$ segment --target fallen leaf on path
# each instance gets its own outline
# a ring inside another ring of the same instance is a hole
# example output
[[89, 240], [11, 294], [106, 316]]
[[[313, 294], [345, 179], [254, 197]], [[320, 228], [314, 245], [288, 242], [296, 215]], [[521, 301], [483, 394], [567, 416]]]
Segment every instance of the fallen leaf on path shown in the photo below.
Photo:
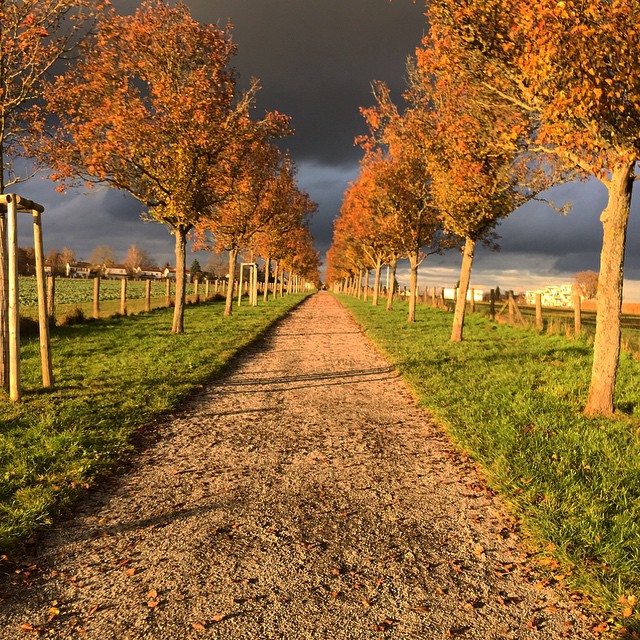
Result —
[[203, 623], [197, 622], [193, 623], [192, 624], [192, 628], [196, 630], [204, 631], [206, 630], [206, 626]]
[[538, 631], [540, 630], [540, 620], [534, 616], [528, 621], [527, 626], [527, 628], [531, 630]]

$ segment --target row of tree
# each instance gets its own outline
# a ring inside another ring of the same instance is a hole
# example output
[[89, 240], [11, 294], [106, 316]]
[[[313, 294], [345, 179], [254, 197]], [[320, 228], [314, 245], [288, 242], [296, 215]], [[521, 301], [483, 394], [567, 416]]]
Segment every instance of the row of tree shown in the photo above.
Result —
[[[625, 237], [636, 164], [640, 157], [640, 73], [635, 54], [640, 38], [638, 5], [634, 0], [596, 0], [590, 4], [536, 0], [517, 7], [505, 0], [438, 0], [429, 2], [426, 11], [428, 31], [408, 66], [408, 87], [404, 96], [407, 106], [402, 112], [394, 105], [384, 84], [374, 84], [375, 107], [362, 110], [370, 130], [360, 141], [365, 151], [359, 176], [346, 193], [328, 259], [328, 279], [360, 278], [363, 270], [375, 269], [377, 278], [382, 263], [394, 265], [399, 257], [409, 258], [411, 269], [411, 302], [415, 301], [418, 264], [428, 255], [458, 245], [463, 251], [460, 286], [451, 339], [462, 340], [466, 296], [476, 242], [491, 242], [495, 225], [520, 205], [561, 181], [596, 177], [608, 188], [609, 202], [601, 217], [604, 230], [598, 289], [598, 313], [591, 384], [585, 414], [611, 415], [620, 347], [620, 325]], [[408, 320], [415, 319], [413, 306]]]
[[[229, 65], [236, 49], [228, 26], [202, 25], [193, 19], [184, 3], [145, 0], [133, 15], [122, 16], [100, 0], [4, 0], [0, 5], [0, 162], [2, 166], [0, 191], [29, 177], [18, 173], [16, 157], [35, 158], [36, 168], [47, 167], [62, 191], [69, 185], [108, 185], [130, 193], [145, 206], [145, 217], [165, 225], [175, 237], [176, 295], [172, 332], [183, 333], [186, 242], [193, 231], [200, 247], [228, 250], [234, 265], [240, 250], [275, 260], [283, 267], [316, 281], [318, 261], [306, 223], [315, 206], [296, 185], [294, 162], [274, 145], [277, 140], [292, 133], [288, 117], [273, 110], [260, 119], [252, 116], [258, 84], [255, 80], [242, 92], [236, 85], [236, 71]], [[6, 337], [6, 247], [0, 246], [0, 332]], [[0, 215], [0, 238], [5, 242], [4, 218]], [[231, 299], [225, 312], [231, 315]]]

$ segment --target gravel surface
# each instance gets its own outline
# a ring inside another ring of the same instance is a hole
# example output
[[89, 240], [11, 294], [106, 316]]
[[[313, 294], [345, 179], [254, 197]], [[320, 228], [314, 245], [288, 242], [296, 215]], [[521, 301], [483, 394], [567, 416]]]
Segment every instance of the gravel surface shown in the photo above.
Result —
[[167, 640], [189, 638], [248, 639], [436, 639], [445, 638], [510, 639], [592, 638], [593, 623], [567, 594], [544, 585], [527, 563], [512, 522], [471, 464], [456, 454], [437, 425], [416, 404], [408, 387], [371, 345], [345, 310], [329, 294], [321, 293], [307, 300], [239, 361], [226, 376], [210, 385], [179, 414], [156, 425], [154, 441], [136, 455], [127, 470], [80, 502], [74, 516], [40, 539], [26, 558], [0, 575], [0, 640], [30, 637]]

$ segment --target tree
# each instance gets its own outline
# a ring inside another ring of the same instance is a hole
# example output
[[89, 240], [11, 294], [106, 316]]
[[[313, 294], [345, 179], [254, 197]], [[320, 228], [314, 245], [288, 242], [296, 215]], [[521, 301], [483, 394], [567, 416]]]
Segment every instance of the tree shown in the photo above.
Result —
[[391, 100], [388, 88], [382, 83], [376, 83], [373, 88], [377, 103], [373, 108], [363, 109], [363, 114], [369, 125], [371, 134], [361, 142], [367, 151], [376, 148], [385, 149], [389, 160], [379, 182], [394, 211], [394, 225], [399, 253], [410, 260], [410, 289], [408, 322], [415, 322], [418, 269], [427, 256], [439, 253], [458, 244], [458, 238], [444, 232], [443, 220], [434, 196], [432, 168], [430, 164], [431, 147], [436, 142], [432, 137], [422, 135], [420, 146], [413, 143], [416, 137], [421, 135], [417, 121], [409, 110], [402, 116]]
[[518, 5], [517, 12], [507, 0], [441, 0], [429, 4], [429, 20], [467, 50], [465, 66], [497, 94], [512, 102], [534, 119], [535, 125], [531, 130], [530, 148], [554, 154], [577, 168], [586, 176], [592, 176], [601, 181], [608, 191], [608, 203], [601, 216], [603, 232], [597, 307], [597, 321], [591, 382], [585, 413], [589, 415], [611, 415], [620, 349], [620, 320], [626, 235], [636, 163], [640, 158], [640, 67], [637, 63], [637, 51], [640, 46], [640, 32], [637, 28], [640, 11], [636, 0], [595, 0], [579, 7], [570, 2], [536, 0]]
[[27, 276], [35, 274], [35, 251], [33, 247], [18, 247], [17, 253], [18, 271], [19, 275]]
[[[39, 98], [44, 76], [50, 71], [53, 65], [72, 51], [80, 38], [100, 9], [101, 2], [89, 0], [1, 0], [0, 5], [0, 193], [5, 193], [6, 189], [30, 177], [20, 173], [13, 160], [24, 152], [23, 143], [26, 130], [31, 126], [37, 131], [41, 131], [45, 114], [40, 110], [35, 120], [32, 107]], [[8, 321], [6, 228], [6, 217], [0, 211], [0, 387], [8, 387]]]
[[117, 259], [113, 247], [101, 244], [102, 245], [96, 245], [89, 256], [88, 261], [94, 266], [112, 266], [117, 263]]
[[574, 290], [588, 300], [596, 297], [598, 289], [598, 281], [599, 277], [598, 273], [590, 270], [575, 273], [573, 280], [574, 280]]
[[50, 267], [52, 275], [57, 276], [65, 274], [65, 267], [66, 265], [64, 261], [61, 253], [56, 249], [52, 249], [47, 252], [45, 260], [46, 265]]
[[415, 121], [414, 134], [408, 142], [427, 149], [426, 158], [432, 175], [434, 200], [442, 216], [445, 229], [465, 239], [451, 337], [453, 342], [462, 341], [468, 292], [476, 242], [483, 240], [491, 245], [495, 226], [519, 206], [550, 185], [550, 171], [525, 152], [524, 139], [529, 123], [528, 117], [516, 106], [490, 90], [472, 74], [466, 72], [459, 60], [464, 54], [435, 27], [429, 33], [416, 53], [416, 64], [408, 67], [409, 88], [405, 95], [410, 106], [407, 114]]
[[224, 316], [231, 316], [233, 305], [233, 286], [238, 255], [242, 249], [248, 248], [256, 235], [265, 229], [276, 213], [271, 206], [270, 195], [281, 167], [282, 155], [270, 141], [268, 134], [261, 138], [254, 139], [235, 180], [233, 191], [225, 202], [216, 207], [212, 215], [202, 219], [195, 229], [197, 240], [196, 247], [229, 252], [229, 279]]
[[146, 0], [132, 16], [118, 16], [113, 11], [101, 25], [95, 41], [85, 47], [80, 63], [51, 85], [47, 95], [49, 108], [57, 115], [57, 124], [48, 143], [37, 146], [32, 150], [54, 167], [53, 178], [64, 180], [87, 180], [91, 183], [105, 183], [130, 193], [148, 207], [147, 216], [167, 226], [175, 238], [176, 294], [172, 333], [184, 332], [186, 236], [198, 221], [211, 214], [233, 190], [235, 173], [242, 167], [246, 153], [256, 137], [285, 135], [288, 131], [288, 118], [277, 113], [268, 113], [263, 120], [253, 122], [248, 115], [258, 86], [255, 81], [246, 93], [237, 93], [235, 72], [228, 66], [235, 49], [228, 32], [215, 25], [203, 25], [194, 20], [184, 4], [178, 3], [173, 7], [161, 0]]
[[74, 251], [68, 247], [64, 247], [61, 252], [61, 259], [66, 273], [66, 265], [71, 264], [76, 261], [76, 255]]
[[192, 280], [200, 278], [202, 274], [202, 269], [198, 260], [194, 259], [191, 264], [190, 269], [190, 275]]
[[124, 265], [127, 269], [129, 275], [132, 275], [141, 268], [148, 268], [157, 266], [149, 253], [144, 249], [133, 243], [129, 248], [126, 256], [123, 262]]
[[225, 252], [219, 253], [212, 252], [209, 257], [204, 269], [207, 273], [218, 279], [225, 278], [228, 272], [228, 265], [229, 259]]

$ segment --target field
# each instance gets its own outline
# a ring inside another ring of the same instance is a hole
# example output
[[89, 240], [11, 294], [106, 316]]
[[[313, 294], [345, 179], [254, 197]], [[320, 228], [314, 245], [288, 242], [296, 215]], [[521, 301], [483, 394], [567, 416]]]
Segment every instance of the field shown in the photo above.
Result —
[[539, 335], [530, 330], [491, 323], [481, 314], [469, 315], [464, 343], [449, 343], [452, 313], [420, 305], [415, 325], [406, 323], [407, 303], [397, 303], [392, 313], [346, 296], [339, 296], [366, 331], [410, 383], [421, 403], [440, 421], [457, 444], [481, 465], [492, 486], [506, 497], [523, 530], [538, 548], [552, 551], [541, 555], [541, 563], [549, 569], [548, 581], [564, 581], [590, 594], [615, 615], [624, 612], [619, 598], [640, 597], [640, 385], [640, 364], [627, 354], [622, 355], [616, 393], [617, 414], [614, 419], [586, 419], [581, 412], [588, 391], [592, 353], [586, 338], [570, 339], [563, 335]]
[[[622, 349], [640, 356], [640, 305], [634, 304], [624, 304], [621, 319], [622, 341]], [[574, 321], [574, 313], [572, 308], [543, 308], [543, 316], [546, 333], [551, 334], [573, 335]], [[595, 334], [596, 320], [595, 301], [588, 301], [584, 304], [581, 314], [582, 332], [587, 340], [592, 339]], [[523, 318], [529, 327], [535, 327], [535, 306], [519, 305]], [[489, 303], [476, 303], [477, 312], [489, 318]], [[500, 310], [502, 303], [496, 303], [496, 311]], [[503, 319], [508, 316], [508, 312], [504, 311], [502, 315]]]
[[[94, 284], [92, 279], [78, 279], [56, 278], [55, 285], [55, 316], [60, 318], [78, 308], [87, 316], [91, 316], [93, 309], [93, 290]], [[109, 317], [120, 310], [120, 297], [121, 285], [120, 280], [112, 280], [102, 279], [100, 285], [100, 317]], [[19, 297], [21, 308], [21, 315], [28, 317], [37, 317], [37, 291], [35, 278], [21, 277], [19, 283]], [[145, 282], [132, 280], [127, 283], [127, 313], [136, 313], [144, 310]], [[151, 296], [152, 308], [158, 308], [166, 306], [166, 283], [153, 281], [151, 285]], [[186, 286], [187, 301], [194, 297], [194, 285], [189, 282]], [[204, 285], [200, 285], [199, 294], [204, 295]], [[175, 283], [172, 283], [172, 294], [175, 289]]]
[[24, 402], [16, 405], [0, 399], [0, 547], [6, 549], [47, 523], [116, 463], [131, 447], [131, 438], [139, 428], [158, 416], [176, 407], [213, 375], [220, 373], [237, 351], [255, 339], [271, 324], [305, 297], [301, 294], [287, 296], [256, 307], [245, 305], [237, 309], [232, 318], [223, 318], [224, 303], [216, 302], [188, 306], [185, 311], [185, 335], [171, 335], [172, 310], [163, 309], [149, 313], [53, 328], [51, 340], [55, 389], [46, 392], [40, 388], [38, 339], [25, 338], [21, 348]]

